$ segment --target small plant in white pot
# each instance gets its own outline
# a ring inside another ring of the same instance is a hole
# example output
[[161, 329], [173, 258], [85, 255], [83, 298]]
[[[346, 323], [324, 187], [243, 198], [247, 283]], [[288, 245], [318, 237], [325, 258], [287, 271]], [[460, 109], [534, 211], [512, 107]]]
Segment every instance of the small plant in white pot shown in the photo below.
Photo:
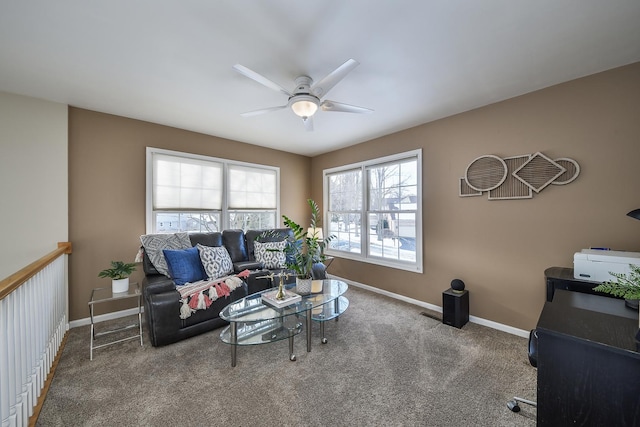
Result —
[[103, 278], [112, 278], [112, 292], [115, 293], [126, 292], [129, 287], [129, 276], [136, 270], [136, 263], [125, 263], [122, 261], [111, 261], [112, 268], [106, 269], [99, 272], [98, 277]]

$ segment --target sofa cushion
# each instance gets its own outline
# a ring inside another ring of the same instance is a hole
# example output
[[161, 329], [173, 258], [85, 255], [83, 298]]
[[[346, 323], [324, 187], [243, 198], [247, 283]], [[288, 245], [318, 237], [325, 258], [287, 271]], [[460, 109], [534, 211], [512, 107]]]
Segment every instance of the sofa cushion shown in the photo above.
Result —
[[274, 242], [262, 242], [254, 241], [254, 249], [256, 261], [260, 262], [268, 269], [283, 268], [286, 259], [285, 254], [283, 251], [286, 246], [286, 241]]
[[216, 247], [211, 247], [197, 244], [197, 249], [199, 252], [201, 262], [207, 277], [211, 280], [233, 273], [233, 264], [230, 256], [227, 250], [224, 246]]
[[200, 233], [190, 233], [189, 236], [192, 246], [196, 247], [198, 243], [205, 246], [210, 246], [214, 247], [223, 246], [222, 233], [220, 232], [204, 232]]
[[169, 274], [176, 285], [180, 286], [198, 281], [203, 280], [207, 277], [202, 265], [198, 249], [195, 247], [187, 249], [177, 250], [164, 249], [163, 251]]
[[245, 242], [245, 236], [243, 230], [239, 229], [232, 229], [228, 230], [223, 230], [222, 235], [223, 243], [227, 250], [233, 262], [248, 261], [247, 250]]
[[142, 235], [140, 239], [146, 254], [153, 265], [158, 272], [170, 278], [163, 250], [166, 249], [186, 249], [192, 247], [192, 246], [187, 233], [175, 233], [173, 234], [154, 234]]

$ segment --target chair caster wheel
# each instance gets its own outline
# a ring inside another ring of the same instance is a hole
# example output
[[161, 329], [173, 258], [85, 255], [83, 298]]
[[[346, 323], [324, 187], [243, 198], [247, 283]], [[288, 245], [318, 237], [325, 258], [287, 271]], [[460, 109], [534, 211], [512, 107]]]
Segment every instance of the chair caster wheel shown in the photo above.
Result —
[[517, 402], [513, 400], [507, 403], [507, 406], [511, 411], [516, 413], [520, 411], [520, 408]]
[[290, 354], [290, 361], [296, 361], [296, 356], [292, 354], [291, 356]]
[[324, 344], [328, 343], [328, 340], [327, 339], [323, 337], [321, 341], [322, 344]]

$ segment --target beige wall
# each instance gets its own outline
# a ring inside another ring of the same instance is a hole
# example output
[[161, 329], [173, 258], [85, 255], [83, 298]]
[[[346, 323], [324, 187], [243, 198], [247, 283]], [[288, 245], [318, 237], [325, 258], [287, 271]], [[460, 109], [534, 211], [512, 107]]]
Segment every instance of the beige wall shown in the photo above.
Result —
[[[92, 288], [99, 286], [110, 286], [108, 279], [97, 279], [98, 272], [108, 266], [111, 260], [132, 261], [140, 244], [139, 236], [145, 233], [145, 160], [147, 146], [281, 167], [281, 212], [301, 221], [309, 215], [304, 201], [310, 196], [310, 158], [164, 126], [76, 108], [69, 108], [69, 234], [74, 247], [70, 261], [70, 321], [88, 317], [87, 303]], [[142, 276], [140, 270], [133, 275], [132, 280], [140, 280]], [[113, 306], [109, 309], [123, 309], [129, 306]]]
[[68, 241], [68, 208], [67, 167], [68, 121], [66, 105], [17, 95], [0, 92], [0, 223], [3, 229], [0, 250], [0, 279], [5, 278], [57, 248], [57, 243]]
[[[640, 222], [624, 215], [629, 211], [640, 207], [639, 163], [640, 159], [640, 62], [631, 65], [566, 83], [313, 158], [312, 163], [313, 198], [322, 200], [322, 169], [419, 148], [423, 150], [423, 195], [424, 275], [352, 261], [336, 259], [330, 268], [332, 274], [440, 306], [442, 293], [455, 277], [464, 280], [470, 293], [471, 315], [524, 329], [534, 328], [545, 298], [544, 271], [549, 266], [572, 266], [574, 252], [592, 246], [604, 246], [622, 250], [640, 251]], [[567, 157], [577, 160], [582, 170], [577, 180], [565, 186], [549, 186], [531, 200], [490, 201], [485, 197], [458, 198], [458, 179], [463, 176], [467, 165], [480, 155], [491, 154], [503, 157], [539, 152], [552, 158]]]
[[[551, 266], [572, 266], [573, 253], [589, 246], [606, 246], [623, 250], [640, 251], [640, 223], [625, 216], [626, 211], [640, 207], [637, 166], [640, 155], [640, 64], [634, 64], [512, 99], [317, 157], [313, 159], [172, 128], [74, 108], [69, 109], [69, 234], [75, 250], [70, 259], [70, 320], [85, 318], [90, 289], [103, 283], [95, 275], [113, 259], [132, 260], [139, 242], [138, 236], [144, 234], [145, 146], [150, 146], [282, 167], [281, 212], [304, 224], [307, 220], [306, 197], [322, 202], [322, 169], [419, 148], [423, 149], [424, 274], [417, 274], [354, 261], [335, 259], [330, 273], [436, 305], [441, 305], [441, 293], [454, 277], [463, 279], [471, 293], [471, 315], [524, 329], [534, 327], [544, 301], [544, 269]], [[567, 186], [550, 186], [530, 200], [488, 201], [486, 197], [458, 198], [458, 181], [471, 161], [480, 155], [493, 154], [504, 157], [540, 151], [552, 158], [569, 157], [578, 161], [583, 171], [578, 179]]]

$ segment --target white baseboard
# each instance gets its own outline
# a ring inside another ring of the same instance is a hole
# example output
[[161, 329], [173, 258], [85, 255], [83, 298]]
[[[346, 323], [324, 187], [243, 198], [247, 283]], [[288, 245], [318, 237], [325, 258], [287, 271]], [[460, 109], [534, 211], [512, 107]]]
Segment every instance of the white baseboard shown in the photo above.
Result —
[[[381, 289], [353, 281], [330, 274], [328, 276], [335, 279], [344, 281], [350, 285], [412, 304], [435, 312], [442, 313], [442, 307]], [[484, 326], [526, 338], [529, 337], [530, 332], [507, 325], [474, 316], [469, 316], [469, 321]], [[126, 310], [94, 316], [94, 323], [99, 323], [105, 321], [138, 314], [137, 308], [132, 308]], [[73, 328], [88, 325], [90, 324], [90, 317], [76, 320], [69, 322], [69, 328]], [[142, 310], [144, 313], [144, 306]]]
[[[123, 317], [130, 316], [138, 314], [138, 308], [132, 308], [130, 309], [94, 316], [94, 324]], [[73, 328], [83, 326], [90, 325], [90, 316], [85, 318], [76, 320], [69, 322], [69, 328]], [[142, 312], [144, 313], [144, 307], [141, 307]]]
[[[360, 283], [329, 274], [328, 277], [344, 281], [350, 285], [383, 295], [440, 313], [442, 313], [442, 307], [398, 294]], [[477, 324], [526, 338], [529, 338], [530, 331], [527, 331], [489, 320], [474, 316], [469, 316], [469, 321]]]

